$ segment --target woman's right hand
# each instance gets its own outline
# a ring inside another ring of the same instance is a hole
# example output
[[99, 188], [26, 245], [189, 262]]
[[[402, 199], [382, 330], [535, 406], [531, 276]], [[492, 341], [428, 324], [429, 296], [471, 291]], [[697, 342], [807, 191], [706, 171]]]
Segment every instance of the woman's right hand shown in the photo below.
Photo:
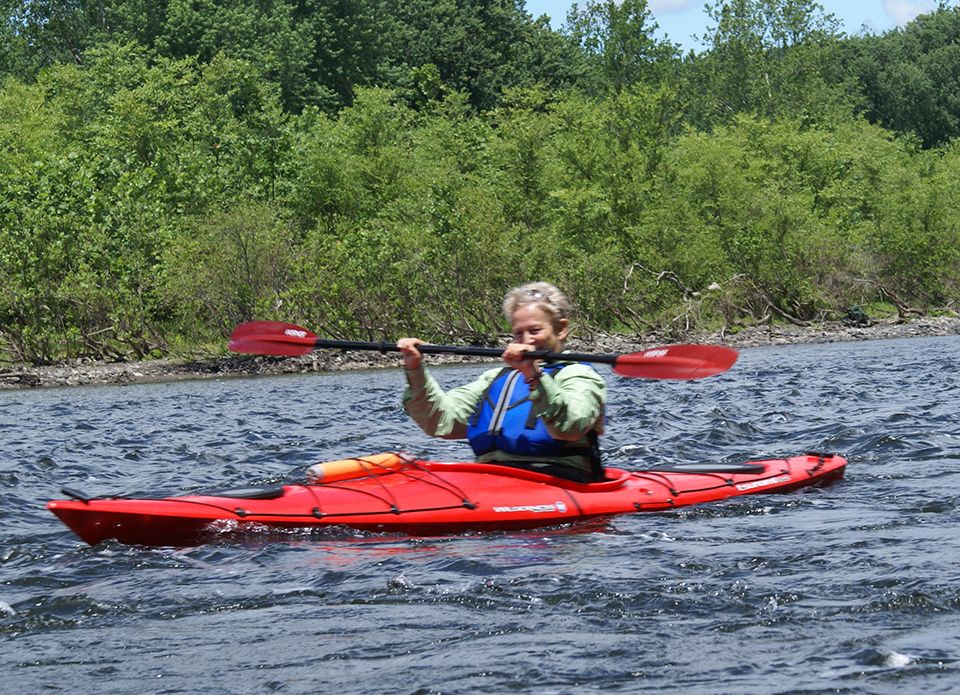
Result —
[[406, 337], [408, 338], [402, 338], [397, 341], [397, 346], [401, 353], [404, 361], [404, 368], [410, 370], [415, 370], [420, 368], [422, 361], [422, 354], [417, 348], [417, 346], [425, 343], [422, 339]]

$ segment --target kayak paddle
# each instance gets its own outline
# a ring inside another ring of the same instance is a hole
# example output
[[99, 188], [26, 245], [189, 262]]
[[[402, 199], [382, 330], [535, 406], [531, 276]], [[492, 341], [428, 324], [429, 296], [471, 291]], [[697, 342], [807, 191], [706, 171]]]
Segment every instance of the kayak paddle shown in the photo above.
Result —
[[[560, 353], [544, 350], [529, 351], [527, 358], [551, 361], [574, 361], [611, 364], [615, 373], [628, 377], [656, 379], [698, 379], [727, 371], [737, 359], [738, 353], [731, 348], [709, 345], [682, 344], [664, 346], [627, 354]], [[317, 349], [332, 349], [389, 352], [400, 352], [395, 343], [354, 341], [323, 339], [301, 326], [280, 322], [253, 321], [238, 325], [232, 333], [229, 348], [232, 352], [263, 355], [292, 356], [305, 355]], [[500, 348], [422, 344], [417, 349], [424, 354], [450, 354], [466, 356], [500, 357], [504, 351]]]

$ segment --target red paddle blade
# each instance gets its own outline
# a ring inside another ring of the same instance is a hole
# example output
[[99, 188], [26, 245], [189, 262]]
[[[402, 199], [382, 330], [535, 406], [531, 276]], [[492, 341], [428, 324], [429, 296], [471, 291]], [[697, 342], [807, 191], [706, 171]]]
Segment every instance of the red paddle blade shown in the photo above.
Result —
[[727, 371], [735, 362], [738, 356], [737, 351], [726, 347], [707, 345], [672, 345], [620, 356], [616, 360], [613, 371], [618, 374], [629, 377], [655, 379], [699, 379]]
[[313, 351], [312, 343], [308, 345], [300, 345], [287, 342], [282, 342], [271, 340], [267, 337], [260, 339], [254, 338], [244, 338], [230, 341], [228, 348], [232, 352], [257, 355], [294, 356], [305, 355]]
[[232, 333], [228, 348], [233, 352], [262, 355], [295, 356], [308, 354], [314, 349], [317, 336], [303, 327], [293, 324], [278, 322], [254, 321], [238, 325]]
[[318, 338], [315, 334], [300, 325], [289, 323], [265, 321], [252, 321], [238, 324], [231, 333], [231, 340], [255, 336], [260, 337], [276, 336], [280, 339], [286, 340], [292, 338], [308, 338], [312, 340]]

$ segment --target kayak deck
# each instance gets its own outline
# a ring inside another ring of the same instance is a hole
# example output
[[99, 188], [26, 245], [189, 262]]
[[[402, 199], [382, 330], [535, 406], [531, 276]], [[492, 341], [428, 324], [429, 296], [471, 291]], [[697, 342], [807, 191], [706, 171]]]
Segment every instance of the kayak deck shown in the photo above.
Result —
[[749, 494], [789, 492], [806, 486], [827, 484], [842, 477], [847, 461], [837, 454], [808, 453], [803, 455], [737, 464], [673, 465], [632, 472], [608, 467], [606, 480], [585, 485], [523, 469], [481, 463], [419, 461], [393, 453], [352, 460], [359, 462], [354, 476], [317, 483], [267, 486], [160, 498], [89, 497], [65, 489], [71, 499], [49, 501], [47, 507], [82, 539], [92, 545], [111, 538], [125, 544], [189, 546], [216, 539], [224, 529], [292, 529], [342, 526], [365, 531], [398, 532], [413, 535], [444, 535], [472, 531], [510, 531], [572, 523], [581, 520], [630, 513], [661, 511]]

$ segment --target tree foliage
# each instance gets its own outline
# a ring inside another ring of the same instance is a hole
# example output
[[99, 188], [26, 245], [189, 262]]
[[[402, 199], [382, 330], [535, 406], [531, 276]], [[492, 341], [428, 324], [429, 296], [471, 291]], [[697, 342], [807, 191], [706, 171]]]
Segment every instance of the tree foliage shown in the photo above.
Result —
[[716, 0], [705, 7], [714, 24], [706, 40], [711, 49], [689, 59], [684, 76], [687, 82], [693, 122], [702, 127], [728, 122], [740, 114], [755, 114], [774, 118], [799, 116], [810, 122], [829, 124], [850, 114], [858, 99], [854, 83], [838, 69], [840, 38], [838, 21], [817, 3], [804, 0]]
[[577, 298], [581, 331], [632, 331], [675, 339], [693, 327], [735, 328], [747, 322], [841, 317], [850, 305], [886, 302], [902, 313], [955, 308], [960, 294], [960, 220], [956, 205], [960, 158], [954, 135], [960, 105], [952, 94], [958, 11], [944, 7], [887, 36], [843, 37], [818, 3], [799, 0], [719, 0], [708, 5], [715, 22], [708, 51], [683, 57], [658, 39], [645, 1], [579, 3], [560, 33], [525, 13], [522, 2], [467, 0], [265, 0], [39, 2], [7, 4], [0, 69], [0, 359], [44, 363], [72, 358], [131, 359], [218, 343], [235, 323], [252, 318], [296, 320], [332, 336], [381, 339], [405, 334], [491, 343], [505, 330], [498, 303], [506, 288], [529, 279], [551, 279]]
[[678, 50], [669, 43], [656, 38], [657, 24], [653, 19], [646, 0], [588, 0], [572, 6], [567, 16], [565, 31], [584, 51], [588, 70], [583, 83], [594, 92], [610, 91], [617, 93], [630, 86], [640, 84], [657, 84], [668, 76]]
[[916, 135], [927, 148], [946, 143], [960, 135], [960, 93], [956, 77], [960, 72], [960, 7], [948, 8], [944, 2], [935, 12], [921, 16], [904, 28], [882, 36], [865, 36], [851, 42], [845, 52], [844, 67], [858, 76], [863, 88], [867, 116], [873, 121], [902, 134]]

